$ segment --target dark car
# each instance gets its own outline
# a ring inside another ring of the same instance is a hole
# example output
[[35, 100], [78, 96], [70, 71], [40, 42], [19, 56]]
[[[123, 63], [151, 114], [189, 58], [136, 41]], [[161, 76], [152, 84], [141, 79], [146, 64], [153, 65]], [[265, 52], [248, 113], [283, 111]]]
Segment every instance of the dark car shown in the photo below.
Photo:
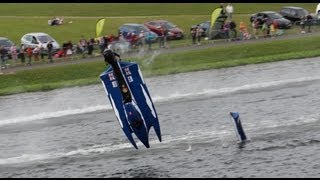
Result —
[[217, 28], [217, 27], [211, 31], [211, 21], [204, 21], [196, 25], [192, 25], [190, 29], [191, 30], [193, 28], [197, 28], [197, 26], [198, 26], [203, 29], [202, 36], [203, 37], [207, 37], [207, 38], [212, 40], [213, 39], [222, 39], [224, 38], [224, 34], [222, 30], [223, 23], [219, 22], [221, 23], [221, 28]]
[[145, 37], [147, 37], [149, 32], [150, 34], [151, 32], [152, 39], [151, 37], [151, 42], [153, 43], [157, 41], [158, 37], [158, 35], [150, 30], [145, 26], [143, 24], [128, 23], [121, 25], [118, 30], [120, 31], [125, 38], [128, 34], [129, 33], [133, 33], [137, 35], [143, 30], [144, 32]]
[[[0, 46], [2, 46], [6, 49], [8, 54], [7, 53], [7, 57], [10, 59], [12, 58], [11, 55], [10, 49], [11, 47], [14, 43], [10, 40], [9, 39], [4, 37], [0, 37]], [[17, 53], [19, 53], [20, 48], [17, 46]]]
[[279, 10], [279, 14], [280, 14], [287, 19], [288, 19], [294, 23], [294, 22], [301, 21], [302, 17], [307, 16], [310, 14], [306, 9], [300, 7], [290, 6], [285, 6], [287, 7], [282, 7], [280, 11]]
[[[202, 22], [198, 24], [200, 27], [201, 28], [203, 29], [202, 36], [203, 37], [209, 37], [211, 22], [212, 21], [205, 21], [203, 22]], [[196, 25], [194, 25], [190, 28], [195, 28], [198, 26]]]
[[154, 21], [149, 21], [144, 23], [144, 25], [150, 29], [152, 31], [158, 34], [159, 35], [161, 35], [161, 29], [160, 29], [162, 26], [168, 30], [168, 38], [169, 40], [176, 39], [182, 39], [184, 37], [184, 33], [182, 29], [179, 28], [174, 24], [168, 21], [164, 20], [152, 20]]
[[292, 22], [289, 20], [285, 18], [280, 14], [276, 12], [272, 11], [263, 11], [251, 15], [250, 18], [250, 20], [251, 24], [256, 17], [259, 23], [259, 26], [262, 27], [263, 23], [263, 19], [267, 18], [272, 21], [276, 21], [279, 29], [290, 29], [292, 26]]

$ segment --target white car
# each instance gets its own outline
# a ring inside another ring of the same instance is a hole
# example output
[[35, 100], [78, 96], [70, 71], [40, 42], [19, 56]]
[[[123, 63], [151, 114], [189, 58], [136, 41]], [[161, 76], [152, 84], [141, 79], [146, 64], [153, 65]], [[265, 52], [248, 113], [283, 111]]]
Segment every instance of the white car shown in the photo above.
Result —
[[41, 45], [46, 49], [47, 49], [47, 45], [51, 40], [53, 47], [53, 51], [56, 51], [60, 49], [60, 46], [58, 42], [53, 38], [49, 35], [45, 33], [41, 32], [36, 32], [34, 33], [29, 33], [22, 36], [21, 40], [21, 44], [23, 44], [26, 46], [30, 46], [33, 48], [37, 47], [36, 46], [40, 47]]
[[318, 3], [316, 10], [316, 15], [318, 18], [319, 20], [320, 14], [320, 3]]

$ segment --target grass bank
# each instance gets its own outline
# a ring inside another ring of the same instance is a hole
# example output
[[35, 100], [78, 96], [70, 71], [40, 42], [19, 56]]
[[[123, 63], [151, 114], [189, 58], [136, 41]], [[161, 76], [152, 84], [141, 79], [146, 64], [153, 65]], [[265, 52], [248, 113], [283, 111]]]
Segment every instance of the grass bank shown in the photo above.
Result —
[[[149, 20], [162, 19], [169, 20], [184, 30], [186, 34], [186, 38], [182, 40], [172, 41], [172, 44], [185, 44], [191, 42], [189, 32], [191, 25], [197, 24], [203, 21], [210, 20], [211, 13], [215, 8], [220, 6], [220, 3], [1, 3], [0, 10], [0, 23], [1, 35], [10, 39], [20, 45], [20, 38], [25, 34], [31, 32], [45, 32], [52, 36], [61, 44], [65, 41], [71, 40], [74, 44], [78, 41], [82, 35], [86, 38], [95, 37], [95, 25], [97, 20], [102, 17], [108, 18], [103, 29], [102, 35], [117, 34], [118, 28], [125, 23], [143, 23]], [[234, 21], [238, 24], [242, 21], [246, 22], [250, 32], [252, 32], [249, 20], [249, 16], [253, 13], [264, 10], [268, 10], [279, 11], [281, 7], [289, 5], [303, 7], [311, 12], [315, 11], [317, 3], [234, 3], [235, 13], [233, 17]], [[66, 24], [59, 26], [52, 27], [47, 24], [47, 20], [53, 16], [64, 16]], [[298, 29], [294, 28], [285, 33], [297, 33]], [[73, 23], [69, 24], [70, 20]]]
[[[216, 3], [1, 3], [0, 10], [0, 16], [66, 16], [73, 16], [90, 17], [99, 16], [103, 17], [110, 16], [140, 16], [179, 15], [205, 15], [212, 12], [213, 9], [220, 6], [220, 2]], [[312, 13], [315, 12], [317, 2], [313, 3], [233, 3], [236, 14], [250, 14], [259, 11], [268, 10], [279, 11], [282, 6], [297, 6], [305, 8]]]
[[[320, 36], [315, 36], [286, 40], [277, 40], [265, 42], [260, 42], [249, 44], [236, 44], [223, 47], [214, 47], [206, 49], [166, 54], [161, 54], [153, 58], [149, 56], [131, 59], [124, 59], [138, 62], [142, 70], [144, 77], [177, 73], [192, 71], [203, 70], [215, 68], [223, 68], [251, 64], [270, 62], [277, 61], [300, 58], [320, 56], [319, 45]], [[53, 67], [23, 71], [19, 71], [14, 74], [0, 75], [0, 95], [6, 95], [24, 92], [43, 91], [66, 87], [86, 85], [100, 83], [99, 74], [106, 68], [102, 59], [100, 62], [92, 62]]]

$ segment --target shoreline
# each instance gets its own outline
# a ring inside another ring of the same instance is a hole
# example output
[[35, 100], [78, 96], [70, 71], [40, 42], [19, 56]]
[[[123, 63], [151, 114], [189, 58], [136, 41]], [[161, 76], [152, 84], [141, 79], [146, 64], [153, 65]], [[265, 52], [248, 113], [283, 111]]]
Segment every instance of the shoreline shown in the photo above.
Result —
[[[177, 47], [160, 49], [148, 50], [144, 52], [131, 52], [122, 54], [121, 57], [123, 59], [127, 59], [131, 57], [150, 56], [156, 53], [159, 54], [167, 54], [171, 53], [187, 51], [196, 50], [219, 47], [224, 46], [229, 46], [242, 44], [255, 43], [274, 41], [281, 40], [292, 39], [304, 37], [315, 36], [320, 36], [320, 32], [314, 32], [310, 33], [290, 35], [286, 35], [278, 36], [274, 38], [266, 37], [262, 37], [258, 39], [242, 40], [228, 42], [224, 39], [214, 40], [207, 40], [209, 41], [202, 40], [203, 44], [199, 45], [186, 45]], [[20, 66], [10, 67], [6, 69], [0, 69], [0, 75], [11, 74], [20, 71], [30, 70], [48, 67], [61, 66], [72, 64], [77, 64], [79, 63], [103, 61], [101, 55], [95, 55], [97, 56], [77, 59], [75, 57], [67, 60], [62, 59], [64, 58], [55, 59], [57, 60], [53, 63], [40, 62], [31, 66]], [[158, 44], [154, 44], [154, 46], [158, 46]]]

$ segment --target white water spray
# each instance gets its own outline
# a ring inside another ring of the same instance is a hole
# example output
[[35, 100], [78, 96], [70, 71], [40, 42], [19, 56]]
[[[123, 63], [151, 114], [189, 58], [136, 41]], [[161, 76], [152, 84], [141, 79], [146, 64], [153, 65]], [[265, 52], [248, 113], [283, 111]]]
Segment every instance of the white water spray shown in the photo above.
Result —
[[153, 63], [153, 62], [156, 56], [157, 57], [160, 53], [160, 51], [154, 51], [152, 55], [150, 56], [152, 57], [147, 58], [142, 61], [143, 65], [147, 65], [148, 66]]

